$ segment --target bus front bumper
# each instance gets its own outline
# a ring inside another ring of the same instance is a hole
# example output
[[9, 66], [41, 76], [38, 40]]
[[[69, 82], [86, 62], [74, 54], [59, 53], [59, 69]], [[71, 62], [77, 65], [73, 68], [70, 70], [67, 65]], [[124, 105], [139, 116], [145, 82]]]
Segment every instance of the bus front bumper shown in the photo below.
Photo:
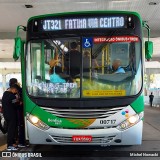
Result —
[[[117, 128], [91, 129], [72, 129], [54, 128], [50, 128], [47, 130], [42, 130], [35, 126], [27, 120], [27, 124], [29, 140], [31, 144], [39, 144], [58, 145], [99, 145], [103, 146], [116, 145], [140, 145], [142, 141], [142, 134], [143, 122], [142, 120], [133, 126], [123, 131], [118, 130]], [[74, 136], [88, 136], [92, 137], [92, 141], [88, 142], [74, 142], [72, 138]]]

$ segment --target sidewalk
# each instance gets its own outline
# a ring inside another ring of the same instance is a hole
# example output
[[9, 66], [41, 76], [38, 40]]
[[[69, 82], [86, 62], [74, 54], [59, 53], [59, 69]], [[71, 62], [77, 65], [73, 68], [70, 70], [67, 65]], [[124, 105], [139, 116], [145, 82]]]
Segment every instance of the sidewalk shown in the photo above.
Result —
[[5, 136], [0, 130], [0, 151], [1, 151], [5, 150], [7, 146], [6, 141], [7, 137], [6, 133]]
[[145, 107], [156, 108], [159, 108], [160, 110], [160, 105], [159, 104], [155, 104], [153, 103], [152, 107], [148, 104], [145, 104]]
[[[153, 100], [153, 107], [160, 107], [160, 96], [155, 96]], [[148, 96], [144, 96], [144, 100], [145, 106], [149, 106], [149, 97]]]

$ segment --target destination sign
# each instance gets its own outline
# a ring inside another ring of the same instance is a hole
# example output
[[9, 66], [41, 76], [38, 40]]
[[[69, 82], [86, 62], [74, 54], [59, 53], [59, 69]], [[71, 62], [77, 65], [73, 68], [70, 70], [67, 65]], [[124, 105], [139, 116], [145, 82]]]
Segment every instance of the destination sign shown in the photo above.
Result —
[[138, 42], [139, 40], [139, 38], [135, 36], [114, 36], [110, 37], [94, 37], [93, 40], [94, 43], [99, 43], [110, 42], [114, 43], [112, 42]]
[[125, 26], [125, 18], [122, 16], [116, 16], [112, 17], [106, 16], [108, 17], [88, 17], [74, 18], [58, 19], [48, 19], [42, 20], [42, 30], [45, 31], [63, 30], [80, 29], [95, 29], [112, 28], [124, 28]]

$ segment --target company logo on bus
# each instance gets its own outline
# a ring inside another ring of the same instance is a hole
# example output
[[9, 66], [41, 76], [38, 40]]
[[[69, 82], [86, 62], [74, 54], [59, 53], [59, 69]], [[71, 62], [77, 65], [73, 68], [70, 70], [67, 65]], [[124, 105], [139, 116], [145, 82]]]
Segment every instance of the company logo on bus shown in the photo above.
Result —
[[125, 116], [127, 119], [129, 116], [129, 110], [127, 108], [124, 112], [123, 110], [121, 114]]
[[56, 125], [60, 125], [62, 122], [62, 120], [58, 119], [52, 119], [48, 118], [48, 122], [51, 122], [55, 124]]

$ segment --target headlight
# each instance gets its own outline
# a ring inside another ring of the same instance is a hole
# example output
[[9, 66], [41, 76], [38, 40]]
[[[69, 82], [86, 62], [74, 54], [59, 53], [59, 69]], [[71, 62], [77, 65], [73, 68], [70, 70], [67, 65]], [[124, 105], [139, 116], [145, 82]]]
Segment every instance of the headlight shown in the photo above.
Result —
[[43, 122], [37, 117], [30, 114], [27, 114], [27, 120], [35, 126], [43, 130], [48, 130], [49, 128], [49, 126]]
[[137, 122], [139, 118], [139, 116], [137, 115], [135, 115], [128, 118], [129, 123], [133, 124]]
[[127, 129], [128, 128], [129, 128], [139, 122], [143, 117], [143, 112], [140, 113], [135, 115], [134, 115], [130, 117], [121, 123], [116, 127], [117, 129], [122, 131]]
[[32, 123], [34, 124], [38, 123], [39, 119], [35, 116], [32, 116], [31, 119]]

